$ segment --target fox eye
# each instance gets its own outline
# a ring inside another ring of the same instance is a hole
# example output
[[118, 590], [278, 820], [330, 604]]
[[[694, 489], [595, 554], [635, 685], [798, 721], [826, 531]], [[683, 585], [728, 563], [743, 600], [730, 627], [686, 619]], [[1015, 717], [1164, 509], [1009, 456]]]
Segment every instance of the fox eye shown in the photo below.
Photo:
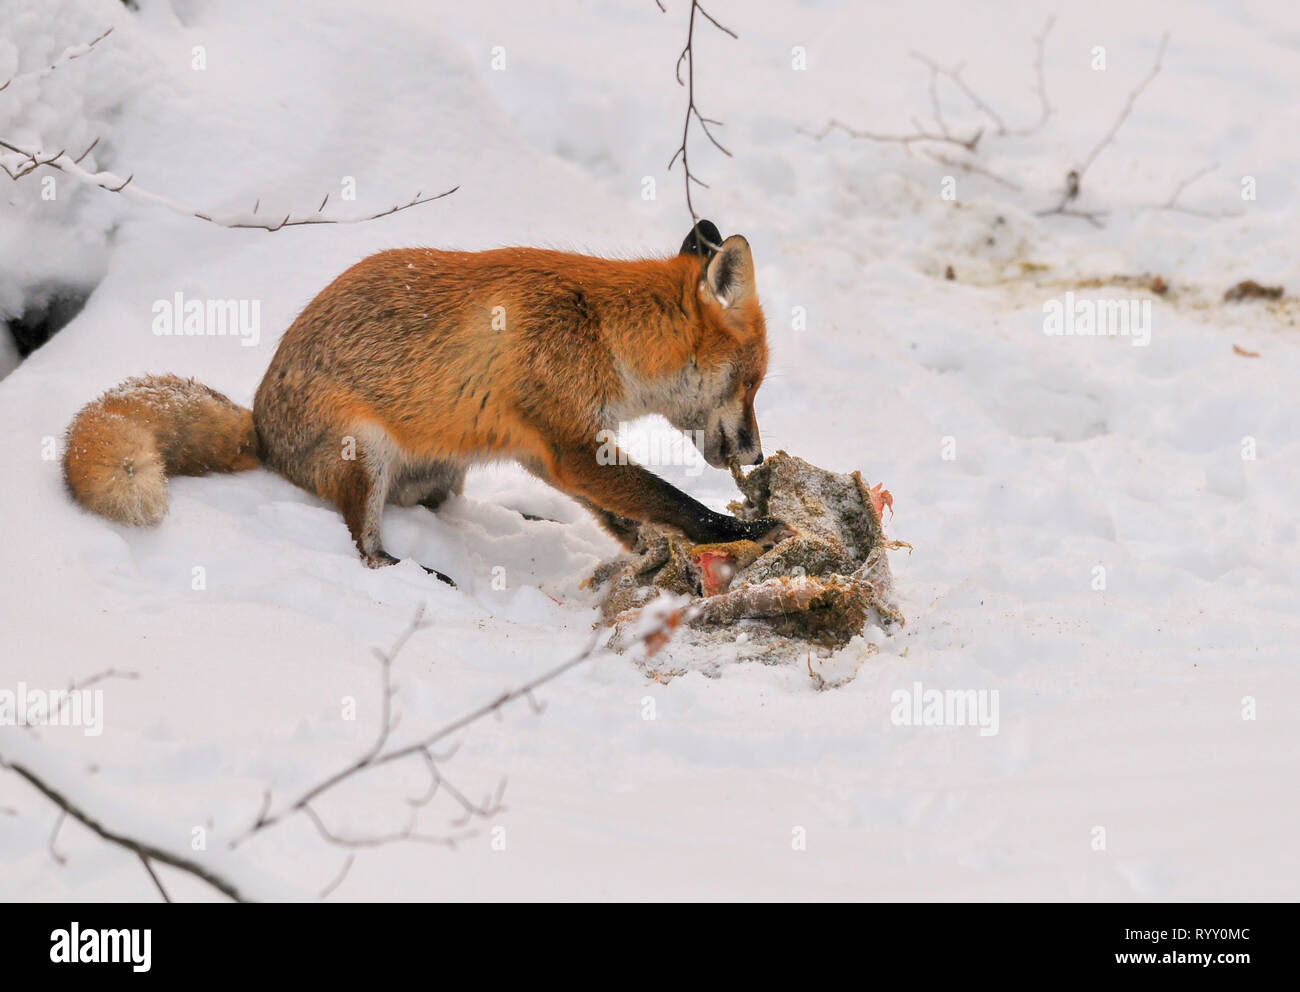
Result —
[[744, 388], [749, 391], [754, 389], [755, 383], [751, 380], [744, 383]]

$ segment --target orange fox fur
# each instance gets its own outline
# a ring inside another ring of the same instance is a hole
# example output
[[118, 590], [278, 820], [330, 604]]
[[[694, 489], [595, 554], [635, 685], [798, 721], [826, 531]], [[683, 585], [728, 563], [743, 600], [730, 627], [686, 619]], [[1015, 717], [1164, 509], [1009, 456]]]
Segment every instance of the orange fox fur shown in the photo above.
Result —
[[737, 235], [721, 241], [713, 225], [701, 221], [674, 257], [633, 261], [611, 260], [539, 249], [513, 248], [474, 253], [418, 249], [383, 251], [349, 268], [314, 298], [285, 333], [248, 411], [203, 385], [171, 376], [132, 379], [82, 409], [69, 427], [64, 462], [66, 486], [81, 505], [122, 523], [156, 524], [167, 510], [167, 475], [246, 470], [261, 462], [339, 508], [364, 561], [372, 567], [396, 561], [381, 547], [380, 526], [385, 503], [437, 505], [461, 488], [468, 466], [510, 458], [587, 506], [614, 535], [630, 545], [645, 520], [676, 527], [698, 542], [752, 538], [769, 544], [789, 531], [777, 520], [743, 521], [710, 510], [638, 465], [599, 457], [601, 432], [648, 413], [663, 414], [677, 429], [694, 432], [706, 460], [715, 467], [763, 460], [753, 402], [766, 370], [767, 344], [748, 243]]

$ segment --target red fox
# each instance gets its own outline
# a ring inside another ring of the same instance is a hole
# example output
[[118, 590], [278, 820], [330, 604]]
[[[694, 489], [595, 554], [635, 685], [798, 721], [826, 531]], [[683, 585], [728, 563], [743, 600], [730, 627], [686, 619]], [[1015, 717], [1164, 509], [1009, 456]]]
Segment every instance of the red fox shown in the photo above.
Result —
[[525, 247], [469, 252], [401, 248], [372, 255], [344, 272], [314, 298], [285, 332], [249, 411], [195, 381], [162, 375], [129, 380], [80, 410], [68, 429], [63, 467], [67, 489], [82, 506], [122, 523], [156, 525], [166, 512], [168, 475], [239, 471], [263, 464], [339, 508], [363, 561], [372, 568], [398, 561], [382, 548], [381, 522], [385, 504], [437, 506], [462, 490], [466, 469], [476, 463], [511, 459], [587, 507], [614, 537], [631, 548], [642, 521], [669, 525], [700, 544], [748, 538], [769, 546], [794, 532], [776, 519], [745, 521], [713, 511], [627, 458], [600, 457], [599, 436], [641, 415], [657, 413], [701, 441], [701, 454], [712, 467], [763, 461], [753, 401], [766, 371], [768, 351], [749, 244], [740, 235], [722, 239], [713, 223], [699, 221], [674, 257], [626, 262]]

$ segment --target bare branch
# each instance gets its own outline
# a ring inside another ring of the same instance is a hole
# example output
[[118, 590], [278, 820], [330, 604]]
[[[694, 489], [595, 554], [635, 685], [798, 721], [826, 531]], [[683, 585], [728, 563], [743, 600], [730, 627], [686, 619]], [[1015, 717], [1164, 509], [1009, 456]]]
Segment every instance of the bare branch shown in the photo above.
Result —
[[49, 75], [62, 66], [88, 53], [111, 33], [115, 28], [110, 27], [100, 35], [88, 43], [67, 48], [49, 65], [41, 69], [28, 73], [16, 75], [0, 86], [0, 93], [9, 88], [13, 83], [39, 80]]
[[1128, 118], [1139, 96], [1161, 71], [1164, 54], [1166, 50], [1170, 35], [1167, 31], [1161, 38], [1155, 61], [1149, 73], [1130, 91], [1122, 108], [1110, 128], [1084, 158], [1082, 164], [1075, 170], [1081, 179], [1088, 169], [1104, 148], [1112, 142], [1119, 130]]
[[334, 880], [330, 883], [319, 893], [319, 897], [323, 900], [329, 897], [342, 883], [346, 878], [355, 860], [355, 853], [349, 853], [341, 870]]
[[[575, 656], [434, 731], [413, 744], [386, 750], [393, 726], [391, 668], [399, 653], [417, 631], [427, 626], [422, 606], [388, 652], [375, 651], [381, 663], [382, 717], [376, 741], [362, 757], [309, 790], [279, 812], [271, 813], [272, 795], [266, 790], [256, 821], [243, 835], [230, 842], [232, 848], [247, 838], [301, 811], [324, 840], [338, 847], [353, 849], [374, 847], [397, 840], [452, 847], [477, 834], [471, 830], [444, 836], [423, 834], [416, 831], [418, 808], [430, 801], [438, 789], [444, 789], [462, 807], [463, 815], [453, 826], [463, 825], [475, 817], [488, 818], [501, 811], [505, 780], [481, 803], [475, 803], [448, 781], [436, 764], [435, 745], [517, 700], [526, 700], [536, 713], [541, 711], [534, 691], [595, 655], [601, 639], [597, 630], [585, 648]], [[425, 761], [433, 783], [425, 796], [407, 802], [412, 814], [405, 828], [387, 835], [359, 838], [341, 836], [329, 828], [310, 803], [320, 795], [357, 773], [417, 754]], [[163, 899], [171, 901], [154, 868], [154, 862], [169, 865], [202, 881], [237, 902], [251, 901], [251, 897], [234, 881], [187, 856], [135, 838], [107, 826], [26, 764], [0, 756], [0, 765], [26, 780], [61, 811], [48, 842], [51, 855], [62, 864], [64, 860], [53, 844], [66, 817], [74, 818], [107, 842], [137, 855]], [[679, 625], [689, 606], [667, 612], [638, 637], [638, 642], [660, 646]], [[322, 892], [322, 899], [336, 889], [353, 863], [350, 857], [339, 877]], [[110, 669], [82, 681], [81, 685], [120, 673]], [[0, 813], [14, 814], [12, 809], [0, 808]]]
[[494, 794], [487, 796], [482, 804], [475, 804], [443, 777], [442, 786], [462, 807], [463, 815], [456, 820], [452, 821], [452, 825], [458, 827], [466, 825], [474, 818], [489, 819], [505, 809], [501, 802], [507, 783], [504, 778], [500, 781]]
[[1189, 186], [1218, 168], [1218, 162], [1206, 166], [1179, 182], [1166, 202], [1162, 205], [1164, 209], [1175, 209], [1179, 196]]
[[1104, 227], [1103, 219], [1108, 215], [1105, 211], [1090, 211], [1073, 208], [1063, 204], [1047, 210], [1036, 211], [1036, 216], [1060, 215], [1084, 220], [1096, 228]]
[[66, 865], [66, 858], [57, 851], [55, 844], [59, 833], [65, 820], [67, 815], [66, 811], [61, 811], [55, 822], [47, 842], [47, 847], [53, 860], [60, 865]]
[[97, 136], [81, 155], [74, 159], [74, 164], [80, 164], [98, 145], [100, 140]]
[[160, 894], [164, 902], [169, 903], [173, 901], [163, 886], [148, 857], [140, 852], [139, 859], [150, 878]]
[[182, 215], [194, 217], [218, 226], [235, 229], [258, 229], [274, 232], [287, 227], [324, 224], [349, 224], [367, 222], [448, 196], [457, 191], [458, 185], [436, 195], [424, 196], [418, 192], [411, 200], [378, 212], [352, 217], [325, 217], [319, 211], [305, 215], [285, 214], [281, 219], [260, 219], [254, 211], [218, 214], [197, 209], [131, 184], [134, 174], [125, 178], [107, 171], [92, 173], [84, 169], [62, 151], [52, 156], [40, 150], [0, 140], [0, 147], [22, 157], [23, 165], [16, 171], [0, 159], [0, 168], [16, 181], [41, 166], [50, 166], [85, 184], [119, 194], [132, 201], [161, 207]]
[[1102, 226], [1100, 219], [1105, 212], [1080, 210], [1069, 206], [1079, 195], [1083, 176], [1099, 155], [1113, 140], [1129, 116], [1139, 96], [1160, 72], [1170, 35], [1167, 31], [1161, 38], [1154, 64], [1149, 72], [1129, 93], [1119, 113], [1110, 127], [1084, 158], [1081, 164], [1067, 173], [1066, 180], [1059, 202], [1052, 208], [1036, 211], [1037, 216], [1057, 215], [1080, 218], [1098, 227]]
[[[91, 675], [79, 681], [71, 681], [68, 686], [67, 695], [59, 697], [56, 705], [46, 719], [49, 725], [55, 725], [60, 722], [64, 708], [71, 697], [71, 693], [82, 691], [94, 685], [111, 679], [134, 680], [139, 679], [139, 673], [132, 671], [120, 671], [114, 668], [109, 668]], [[27, 724], [28, 729], [34, 729], [33, 724]]]
[[[504, 782], [499, 786], [495, 797], [490, 797], [482, 804], [475, 804], [449, 783], [438, 768], [433, 752], [435, 746], [484, 718], [497, 714], [512, 701], [527, 700], [536, 712], [535, 691], [591, 658], [599, 648], [601, 631], [595, 631], [585, 648], [571, 658], [515, 688], [507, 690], [474, 710], [409, 744], [384, 750], [389, 736], [381, 731], [378, 742], [361, 757], [307, 790], [276, 812], [270, 812], [266, 804], [248, 830], [230, 842], [232, 849], [259, 832], [299, 812], [308, 814], [326, 839], [344, 846], [373, 846], [372, 840], [352, 840], [338, 837], [328, 830], [309, 805], [321, 795], [358, 774], [409, 757], [420, 757], [429, 770], [433, 783], [425, 796], [407, 802], [413, 808], [428, 804], [437, 788], [446, 789], [469, 816], [490, 817], [499, 811]], [[387, 670], [398, 652], [422, 624], [422, 608], [390, 652], [379, 657], [387, 659], [384, 678], [385, 694], [389, 686]], [[647, 642], [674, 629], [680, 621], [680, 613], [670, 613], [638, 638], [638, 642]], [[406, 830], [387, 839], [406, 839], [440, 843], [448, 841], [413, 834], [414, 822]]]
[[1184, 205], [1178, 202], [1181, 195], [1185, 189], [1207, 175], [1217, 170], [1220, 165], [1216, 162], [1203, 167], [1187, 177], [1179, 181], [1171, 195], [1163, 203], [1144, 208], [1150, 210], [1177, 212], [1208, 219], [1220, 219], [1241, 216], [1240, 212], [1204, 210]]
[[440, 845], [455, 849], [458, 844], [477, 835], [477, 831], [466, 831], [459, 834], [447, 836], [438, 836], [418, 833], [414, 816], [410, 820], [405, 828], [385, 834], [365, 837], [344, 837], [333, 832], [324, 822], [312, 806], [306, 805], [301, 809], [324, 840], [333, 845], [345, 849], [362, 849], [378, 847], [394, 843], [406, 841]]
[[[393, 692], [391, 681], [392, 664], [414, 634], [431, 625], [424, 618], [425, 605], [420, 604], [411, 620], [388, 652], [373, 649], [381, 664], [381, 717], [379, 733], [374, 744], [356, 760], [306, 792], [290, 807], [276, 814], [270, 814], [271, 798], [269, 790], [264, 795], [262, 807], [247, 836], [274, 824], [289, 814], [305, 808], [310, 801], [356, 773], [372, 766], [385, 747], [394, 727], [391, 704]], [[240, 838], [231, 843], [232, 848], [244, 838]]]
[[1008, 133], [1005, 122], [997, 112], [965, 83], [961, 76], [962, 66], [947, 68], [939, 65], [927, 56], [916, 51], [911, 51], [911, 56], [931, 69], [932, 80], [939, 75], [943, 75], [956, 85], [972, 104], [989, 118], [996, 128], [995, 134], [1004, 135]]
[[1019, 184], [1000, 175], [982, 166], [975, 162], [956, 159], [932, 149], [925, 149], [924, 154], [933, 160], [943, 165], [970, 173], [981, 175], [1009, 190], [1019, 192], [1023, 189]]
[[1040, 117], [1034, 124], [1011, 133], [1018, 136], [1027, 136], [1035, 134], [1045, 126], [1053, 110], [1047, 94], [1045, 71], [1045, 47], [1047, 38], [1055, 24], [1055, 15], [1049, 15], [1043, 28], [1039, 35], [1035, 36], [1036, 54], [1034, 66], [1036, 77], [1036, 89], [1040, 102]]
[[[995, 136], [1026, 136], [1034, 134], [1044, 126], [1052, 111], [1047, 95], [1045, 78], [1044, 55], [1046, 40], [1055, 22], [1054, 16], [1049, 16], [1041, 32], [1035, 36], [1036, 54], [1034, 65], [1037, 83], [1036, 88], [1041, 108], [1039, 118], [1033, 125], [1014, 130], [1008, 128], [1002, 116], [967, 84], [961, 74], [964, 66], [945, 67], [923, 53], [913, 50], [910, 55], [929, 69], [928, 91], [932, 114], [938, 131], [927, 131], [914, 121], [915, 134], [886, 134], [855, 129], [833, 118], [817, 133], [799, 129], [803, 133], [820, 141], [833, 130], [840, 130], [856, 138], [908, 146], [916, 142], [935, 142], [953, 144], [973, 153], [985, 130], [981, 128], [965, 139], [954, 134], [944, 116], [938, 90], [939, 77], [947, 78], [963, 93], [972, 104], [993, 123]], [[995, 181], [1017, 188], [1007, 180], [997, 177]], [[966, 171], [982, 171], [973, 167]]]
[[[0, 169], [16, 182], [42, 166], [58, 169], [81, 183], [122, 195], [131, 201], [158, 206], [223, 227], [260, 229], [273, 232], [286, 227], [322, 224], [351, 224], [373, 220], [451, 195], [460, 187], [453, 187], [441, 193], [425, 197], [419, 192], [410, 200], [375, 213], [349, 218], [329, 218], [322, 215], [329, 196], [325, 196], [314, 214], [302, 215], [287, 214], [279, 220], [264, 220], [257, 217], [260, 198], [251, 212], [233, 212], [221, 215], [197, 209], [132, 185], [134, 173], [125, 178], [107, 171], [91, 173], [79, 165], [98, 143], [97, 139], [75, 159], [67, 159], [66, 148], [52, 155], [41, 149], [0, 140], [0, 147], [19, 157], [9, 164], [0, 155]], [[110, 28], [91, 42], [66, 49], [50, 66], [38, 71], [13, 77], [0, 88], [1, 92], [16, 81], [42, 78], [63, 65], [90, 52], [114, 29]]]
[[1030, 125], [1019, 129], [1010, 129], [1002, 116], [967, 84], [962, 76], [963, 65], [950, 68], [942, 66], [925, 54], [913, 50], [910, 54], [930, 70], [929, 91], [933, 115], [943, 136], [950, 136], [950, 131], [943, 117], [937, 87], [938, 81], [941, 76], [950, 80], [980, 112], [987, 116], [994, 126], [996, 136], [1027, 136], [1037, 133], [1046, 123], [1053, 111], [1047, 96], [1044, 61], [1046, 40], [1055, 22], [1055, 16], [1051, 15], [1047, 19], [1043, 28], [1034, 38], [1036, 51], [1034, 65], [1036, 80], [1036, 90], [1040, 105], [1039, 119]]
[[983, 129], [978, 130], [969, 138], [961, 138], [951, 134], [926, 132], [918, 128], [916, 133], [904, 135], [893, 135], [859, 130], [851, 127], [836, 119], [832, 118], [819, 132], [811, 132], [800, 129], [800, 133], [821, 141], [833, 130], [840, 130], [855, 138], [880, 142], [908, 145], [915, 142], [936, 142], [953, 144], [970, 151], [974, 150], [983, 134]]
[[947, 138], [951, 133], [943, 116], [941, 104], [938, 93], [939, 68], [932, 64], [930, 68], [930, 72], [928, 89], [931, 102], [932, 114], [943, 135]]
[[169, 865], [195, 877], [237, 902], [249, 901], [248, 896], [234, 883], [187, 856], [166, 850], [116, 831], [108, 827], [70, 798], [45, 781], [43, 777], [23, 764], [15, 761], [0, 759], [0, 764], [28, 782], [61, 810], [60, 823], [65, 815], [78, 821], [106, 841], [147, 860]]
[[[733, 38], [737, 38], [736, 33], [718, 21], [696, 0], [692, 0], [688, 25], [687, 40], [677, 59], [675, 70], [677, 82], [687, 88], [688, 100], [683, 125], [681, 141], [667, 167], [670, 172], [680, 158], [682, 165], [686, 202], [697, 237], [703, 238], [697, 228], [699, 217], [694, 207], [691, 191], [692, 182], [707, 189], [707, 185], [693, 173], [689, 164], [688, 147], [691, 124], [693, 119], [711, 143], [724, 154], [731, 158], [731, 153], [709, 129], [714, 126], [722, 126], [722, 121], [702, 116], [695, 102], [694, 69], [694, 33], [697, 12], [719, 30]], [[681, 77], [683, 64], [686, 68], [686, 78]], [[667, 12], [664, 4], [659, 2], [660, 10]]]

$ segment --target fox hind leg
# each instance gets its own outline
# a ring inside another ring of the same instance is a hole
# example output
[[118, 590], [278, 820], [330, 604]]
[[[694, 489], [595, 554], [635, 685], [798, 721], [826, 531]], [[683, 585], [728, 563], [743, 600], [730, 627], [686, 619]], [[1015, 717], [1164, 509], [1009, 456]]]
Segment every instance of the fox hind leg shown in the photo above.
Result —
[[[379, 445], [369, 445], [356, 452], [356, 457], [348, 462], [336, 488], [335, 499], [364, 563], [369, 567], [376, 568], [397, 563], [399, 559], [386, 552], [382, 545], [381, 529], [384, 508], [390, 497], [394, 479], [394, 458]], [[449, 576], [421, 564], [426, 572], [455, 588], [456, 584]]]
[[391, 480], [391, 466], [385, 460], [375, 457], [370, 451], [358, 451], [356, 457], [346, 462], [336, 487], [334, 497], [361, 557], [370, 568], [391, 564], [397, 560], [383, 550], [381, 534], [382, 516]]

